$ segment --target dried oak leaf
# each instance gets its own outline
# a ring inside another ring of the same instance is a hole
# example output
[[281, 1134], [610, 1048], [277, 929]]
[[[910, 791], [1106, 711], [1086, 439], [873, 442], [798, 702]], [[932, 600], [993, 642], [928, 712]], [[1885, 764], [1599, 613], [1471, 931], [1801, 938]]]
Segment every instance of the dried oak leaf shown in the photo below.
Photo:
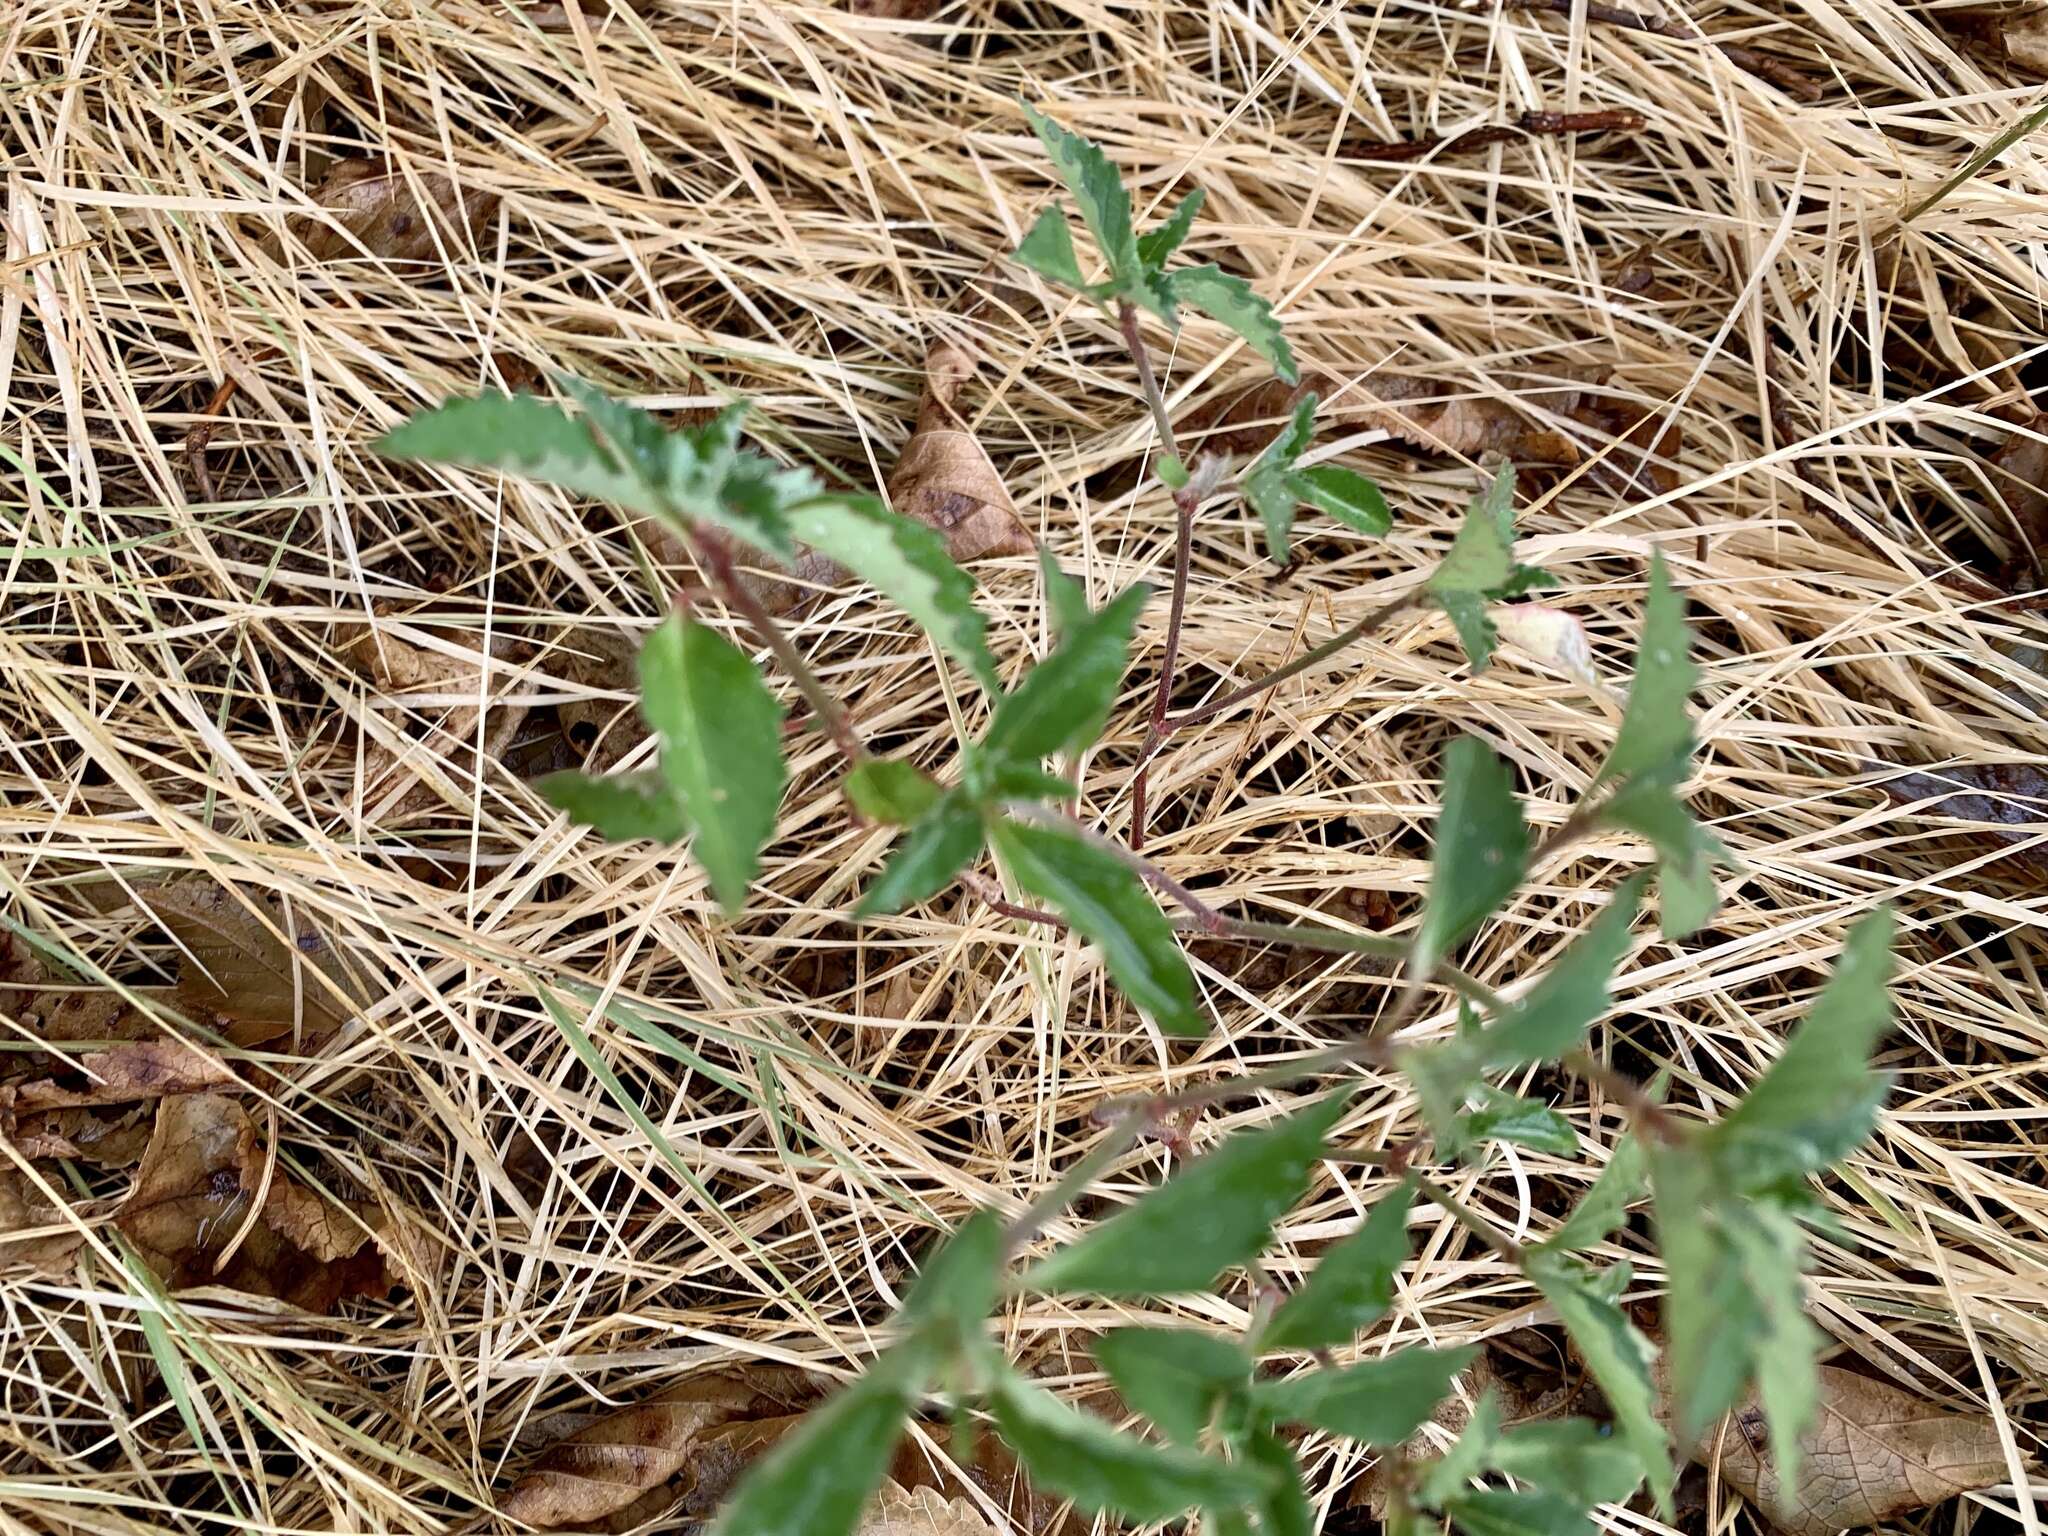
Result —
[[[2020, 844], [2036, 840], [2048, 822], [2048, 769], [2032, 763], [1961, 764], [1936, 771], [1886, 775], [1875, 785], [1897, 804], [1913, 807], [1916, 814], [1946, 817], [1981, 824], [1981, 835], [2001, 844]], [[2037, 869], [2048, 870], [2048, 845], [2019, 850], [2015, 856]]]
[[138, 892], [138, 901], [177, 942], [182, 952], [174, 1005], [196, 1021], [211, 1025], [236, 1046], [253, 1046], [287, 1035], [313, 1040], [333, 1033], [356, 1014], [369, 995], [364, 978], [308, 916], [269, 892], [236, 890], [215, 882], [187, 880]]
[[314, 261], [323, 262], [355, 255], [361, 250], [389, 262], [437, 262], [469, 252], [500, 203], [497, 194], [459, 187], [447, 173], [420, 168], [408, 173], [384, 159], [354, 158], [338, 161], [308, 195], [329, 217], [295, 216], [287, 223]]
[[[705, 1519], [722, 1503], [751, 1462], [796, 1427], [819, 1392], [812, 1379], [783, 1367], [749, 1367], [694, 1379], [676, 1391], [606, 1416], [551, 1446], [529, 1467], [499, 1507], [500, 1514], [546, 1530], [569, 1527], [623, 1530], [667, 1512], [688, 1519]], [[1010, 1453], [991, 1436], [982, 1436], [971, 1468], [949, 1467], [952, 1479], [970, 1478], [1010, 1514], [1013, 1523], [1044, 1536], [1064, 1530], [1057, 1501], [1034, 1497]], [[923, 1451], [907, 1438], [898, 1448], [888, 1476], [905, 1488], [931, 1487], [940, 1480]], [[947, 1430], [934, 1425], [934, 1437], [944, 1444]]]
[[1720, 1476], [1788, 1536], [1832, 1536], [1843, 1530], [1878, 1526], [1961, 1493], [2002, 1483], [2010, 1476], [1995, 1423], [1987, 1416], [1955, 1414], [1935, 1408], [1900, 1388], [1839, 1367], [1821, 1366], [1818, 1421], [1801, 1440], [1800, 1484], [1791, 1489], [1780, 1488], [1762, 1410], [1753, 1397], [1684, 1452], [1691, 1460], [1713, 1466], [1718, 1442]]
[[[261, 1207], [252, 1214], [251, 1202], [264, 1187], [266, 1157], [250, 1118], [235, 1099], [208, 1094], [164, 1100], [132, 1189], [116, 1213], [114, 1224], [165, 1283], [174, 1289], [211, 1285], [277, 1298], [311, 1312], [328, 1312], [347, 1296], [382, 1296], [406, 1279], [399, 1236], [383, 1212], [365, 1205], [337, 1209], [292, 1182], [282, 1169], [272, 1169]], [[416, 1264], [422, 1256], [416, 1248], [409, 1256]]]

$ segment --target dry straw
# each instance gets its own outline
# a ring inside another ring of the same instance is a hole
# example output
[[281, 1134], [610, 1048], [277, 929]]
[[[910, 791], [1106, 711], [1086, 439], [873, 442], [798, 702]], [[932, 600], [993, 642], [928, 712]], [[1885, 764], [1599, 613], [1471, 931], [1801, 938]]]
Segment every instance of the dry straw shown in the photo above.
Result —
[[[0, 869], [8, 917], [114, 974], [137, 974], [133, 927], [108, 923], [86, 887], [185, 870], [284, 894], [386, 979], [366, 1017], [270, 1095], [285, 1152], [326, 1187], [415, 1210], [443, 1247], [412, 1288], [321, 1321], [222, 1291], [186, 1297], [174, 1320], [201, 1445], [162, 1391], [131, 1288], [0, 1265], [0, 1531], [433, 1531], [462, 1518], [568, 1415], [637, 1398], [699, 1365], [750, 1358], [850, 1367], [917, 1253], [977, 1204], [1017, 1205], [1097, 1136], [1092, 1106], [1334, 1041], [1388, 1005], [1388, 981], [1339, 958], [1292, 966], [1198, 945], [1214, 1034], [1194, 1052], [1166, 1045], [1109, 994], [1093, 954], [953, 891], [923, 912], [856, 931], [840, 918], [887, 841], [826, 793], [831, 748], [810, 736], [750, 914], [726, 924], [687, 862], [575, 832], [480, 747], [494, 712], [573, 697], [562, 655], [648, 626], [665, 589], [612, 521], [543, 490], [395, 468], [365, 446], [415, 407], [492, 380], [490, 355], [571, 369], [666, 408], [751, 396], [768, 442], [873, 485], [908, 433], [925, 337], [943, 327], [984, 359], [978, 428], [1029, 524], [1098, 595], [1168, 569], [1173, 508], [1159, 487], [1114, 488], [1150, 433], [1113, 328], [993, 266], [1051, 192], [1015, 100], [1042, 100], [1106, 145], [1148, 201], [1207, 190], [1199, 245], [1277, 297], [1305, 362], [1348, 382], [1384, 368], [1431, 378], [1446, 397], [1524, 401], [1591, 374], [1682, 428], [1678, 491], [1633, 504], [1591, 477], [1525, 481], [1528, 556], [1556, 570], [1609, 687], [1623, 680], [1649, 550], [1662, 547], [1691, 596], [1705, 668], [1701, 809], [1739, 858], [1715, 929], [1681, 948], [1644, 933], [1598, 1045], [1635, 1071], [1668, 1065], [1676, 1104], [1712, 1113], [1773, 1054], [1858, 913], [1889, 899], [1904, 920], [1894, 1107], [1827, 1194], [1843, 1232], [1820, 1246], [1813, 1309], [1844, 1348], [1952, 1406], [1997, 1404], [2021, 1453], [2035, 1449], [2048, 1330], [2043, 880], [1944, 824], [1888, 806], [1870, 767], [2048, 757], [2040, 621], [1928, 573], [2018, 554], [1980, 459], [2003, 441], [2017, 376], [1991, 364], [2042, 347], [2048, 159], [2025, 142], [1899, 234], [1898, 213], [2031, 102], [2027, 83], [1895, 0], [1724, 8], [1703, 21], [1820, 84], [1808, 103], [1698, 42], [1540, 15], [1421, 4], [959, 3], [922, 25], [813, 6], [656, 1], [545, 31], [507, 4], [18, 1], [0, 21], [0, 459], [9, 542], [0, 637]], [[1439, 747], [1464, 729], [1506, 753], [1548, 825], [1587, 782], [1619, 720], [1614, 701], [1512, 649], [1472, 681], [1441, 618], [1417, 614], [1331, 668], [1173, 740], [1153, 771], [1154, 852], [1177, 878], [1255, 915], [1407, 916], [1424, 880]], [[1400, 522], [1378, 542], [1324, 526], [1278, 578], [1239, 507], [1202, 521], [1183, 657], [1186, 702], [1281, 662], [1419, 579], [1475, 483], [1474, 466], [1358, 434], [1341, 451], [1385, 484]], [[283, 224], [331, 159], [369, 150], [502, 202], [427, 276], [308, 253]], [[942, 769], [952, 724], [983, 709], [888, 604], [836, 590], [796, 626], [871, 738]], [[1449, 1224], [1422, 1231], [1390, 1335], [1453, 1343], [1539, 1317], [1533, 1288]], [[1466, 962], [1507, 989], [1563, 945], [1644, 850], [1616, 838], [1555, 859]], [[1351, 146], [1510, 121], [1523, 110], [1639, 112], [1640, 130], [1363, 164]], [[1518, 1152], [1457, 1176], [1458, 1192], [1513, 1234], [1542, 1230], [1586, 1168]], [[1038, 1301], [1004, 1319], [1008, 1345], [1058, 1375], [1092, 1370], [1081, 1344], [1112, 1312]], [[1119, 832], [1151, 674], [1142, 664], [1084, 781], [1084, 814]], [[1035, 568], [1015, 558], [982, 568], [995, 650], [1018, 667], [1048, 639]], [[361, 627], [494, 662], [394, 701], [361, 662]], [[1195, 320], [1172, 345], [1170, 398], [1190, 409], [1262, 371], [1215, 327]], [[1339, 1167], [1282, 1232], [1279, 1279], [1376, 1199], [1383, 1175]], [[591, 1034], [697, 1186], [606, 1096], [541, 1003], [543, 987]], [[1399, 1080], [1369, 1072], [1345, 1134], [1380, 1147], [1416, 1124]], [[221, 377], [239, 379], [197, 490], [181, 442]], [[1541, 1080], [1603, 1158], [1618, 1111], [1562, 1077]], [[378, 749], [410, 738], [428, 790], [394, 797]], [[1314, 1488], [1338, 1499], [1357, 1455], [1310, 1446]], [[1279, 1100], [1210, 1112], [1198, 1141], [1270, 1114]], [[1150, 1143], [1111, 1176], [1112, 1196], [1158, 1176]], [[627, 1030], [628, 1008], [694, 1053], [678, 1061]], [[1243, 1319], [1236, 1294], [1187, 1307], [1216, 1323]]]

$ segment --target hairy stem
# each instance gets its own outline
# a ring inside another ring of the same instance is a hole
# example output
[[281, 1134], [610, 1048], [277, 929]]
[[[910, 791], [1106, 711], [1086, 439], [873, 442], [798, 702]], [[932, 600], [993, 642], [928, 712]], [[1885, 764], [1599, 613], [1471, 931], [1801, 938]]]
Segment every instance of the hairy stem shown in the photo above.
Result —
[[820, 724], [852, 766], [858, 766], [866, 757], [845, 713], [789, 639], [773, 616], [738, 575], [727, 540], [714, 533], [694, 529], [689, 537], [694, 554], [722, 599], [748, 622], [800, 689]]

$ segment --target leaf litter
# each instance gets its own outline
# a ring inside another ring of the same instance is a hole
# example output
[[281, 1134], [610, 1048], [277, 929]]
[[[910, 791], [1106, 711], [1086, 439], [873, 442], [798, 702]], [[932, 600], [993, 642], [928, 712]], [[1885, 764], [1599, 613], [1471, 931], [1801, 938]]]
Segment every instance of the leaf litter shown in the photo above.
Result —
[[[569, 1527], [625, 1530], [661, 1514], [698, 1520], [711, 1514], [750, 1463], [796, 1427], [825, 1390], [817, 1378], [789, 1367], [755, 1364], [695, 1377], [674, 1391], [609, 1414], [565, 1436], [537, 1456], [497, 1505], [500, 1514], [544, 1530]], [[969, 1480], [1031, 1536], [1066, 1536], [1071, 1524], [1059, 1518], [1059, 1502], [1032, 1494], [1010, 1453], [992, 1434], [977, 1437], [971, 1464], [948, 1463], [942, 1476], [910, 1436], [898, 1448], [888, 1475], [904, 1491], [958, 1489]], [[942, 1446], [951, 1436], [947, 1425], [927, 1424], [931, 1437]]]

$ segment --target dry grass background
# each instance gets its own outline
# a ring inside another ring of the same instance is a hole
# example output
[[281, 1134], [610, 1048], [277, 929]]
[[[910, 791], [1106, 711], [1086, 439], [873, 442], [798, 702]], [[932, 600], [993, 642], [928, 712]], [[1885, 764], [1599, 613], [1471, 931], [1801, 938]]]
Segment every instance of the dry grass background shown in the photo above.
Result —
[[[951, 892], [921, 913], [854, 931], [841, 918], [887, 835], [849, 826], [815, 737], [794, 747], [797, 778], [751, 912], [724, 923], [687, 860], [574, 832], [482, 745], [494, 710], [564, 701], [563, 656], [650, 625], [666, 586], [612, 521], [548, 492], [381, 463], [365, 445], [415, 407], [492, 381], [490, 354], [577, 371], [662, 408], [751, 396], [766, 441], [873, 485], [909, 431], [926, 337], [950, 333], [984, 358], [979, 430], [1031, 526], [1098, 595], [1168, 570], [1172, 507], [1160, 489], [1102, 490], [1149, 436], [1111, 325], [1009, 285], [970, 323], [947, 316], [1050, 194], [1015, 98], [1041, 100], [1106, 144], [1149, 201], [1206, 188], [1195, 252], [1238, 266], [1280, 301], [1304, 363], [1348, 381], [1391, 367], [1461, 398], [1522, 396], [1590, 370], [1683, 429], [1677, 491], [1633, 503], [1591, 479], [1525, 479], [1523, 528], [1590, 633], [1608, 697], [1511, 651], [1475, 682], [1432, 615], [1173, 744], [1154, 776], [1158, 856], [1179, 877], [1248, 913], [1402, 921], [1423, 885], [1441, 743], [1476, 731], [1516, 763], [1539, 824], [1559, 820], [1613, 736], [1649, 550], [1663, 548], [1691, 597], [1705, 668], [1701, 809], [1739, 857], [1714, 928], [1678, 947], [1643, 931], [1600, 1045], [1701, 1112], [1725, 1106], [1812, 997], [1850, 919], [1885, 900], [1903, 916], [1893, 1107], [1828, 1195], [1843, 1235], [1820, 1243], [1812, 1310], [1842, 1349], [1952, 1405], [2000, 1412], [2022, 1454], [2038, 1448], [2048, 1337], [2040, 873], [1883, 799], [1870, 768], [2048, 756], [2042, 622], [1931, 580], [1928, 567], [2018, 553], [1980, 463], [2041, 371], [2048, 153], [2026, 144], [1899, 235], [1898, 214], [2039, 93], [1912, 6], [1881, 0], [1714, 7], [1705, 24], [1805, 70], [1824, 89], [1803, 103], [1696, 42], [1427, 3], [961, 3], [918, 25], [804, 5], [593, 4], [583, 31], [538, 31], [503, 3], [19, 0], [0, 24], [7, 242], [0, 278], [0, 509], [10, 528], [0, 640], [0, 872], [7, 915], [113, 975], [142, 976], [168, 951], [86, 899], [88, 884], [186, 871], [289, 896], [385, 979], [369, 1012], [316, 1059], [268, 1056], [282, 1146], [326, 1184], [411, 1209], [441, 1247], [410, 1288], [320, 1320], [219, 1289], [183, 1297], [184, 1351], [211, 1445], [195, 1447], [157, 1379], [129, 1287], [100, 1265], [52, 1278], [0, 1259], [0, 1531], [428, 1531], [468, 1518], [565, 1419], [740, 1358], [853, 1368], [915, 1254], [977, 1204], [1016, 1205], [1086, 1146], [1093, 1105], [1337, 1040], [1386, 1004], [1386, 981], [1351, 964], [1196, 950], [1216, 1029], [1196, 1050], [1167, 1045], [1109, 994], [1091, 954]], [[1476, 483], [1472, 466], [1361, 432], [1339, 446], [1387, 487], [1400, 523], [1379, 542], [1316, 523], [1297, 570], [1276, 579], [1238, 506], [1205, 517], [1195, 550], [1185, 698], [1277, 663], [1419, 579]], [[841, 590], [797, 626], [871, 739], [940, 769], [983, 708], [889, 605]], [[278, 238], [328, 157], [369, 150], [503, 201], [426, 276]], [[1424, 1223], [1385, 1342], [1477, 1338], [1539, 1315], [1533, 1290], [1452, 1226]], [[1643, 851], [1614, 840], [1555, 859], [1473, 949], [1472, 969], [1510, 987], [1557, 951]], [[1579, 1082], [1539, 1079], [1585, 1133], [1586, 1163], [1504, 1152], [1456, 1181], [1512, 1235], [1542, 1230], [1613, 1143], [1619, 1113]], [[1601, 107], [1642, 113], [1640, 132], [1510, 144], [1406, 167], [1357, 162], [1347, 145]], [[362, 623], [429, 646], [518, 641], [453, 693], [380, 697], [347, 650]], [[1120, 718], [1084, 773], [1085, 813], [1118, 832], [1165, 611], [1155, 603]], [[1111, 1308], [1031, 1301], [1004, 1319], [1013, 1349], [1074, 1380]], [[1048, 638], [1035, 569], [1021, 558], [981, 568], [997, 653], [1020, 668]], [[1194, 320], [1171, 346], [1170, 397], [1189, 409], [1261, 373], [1216, 327]], [[1379, 1174], [1332, 1168], [1283, 1231], [1281, 1278], [1377, 1197]], [[594, 1083], [540, 1002], [546, 987], [585, 1025], [695, 1184]], [[428, 743], [426, 808], [375, 803], [368, 743], [402, 729]], [[1399, 1079], [1366, 1072], [1347, 1135], [1377, 1147], [1415, 1123]], [[218, 379], [237, 378], [204, 500], [181, 461], [182, 438]], [[2036, 1518], [2008, 1489], [1943, 1509], [1926, 1529]], [[1339, 1504], [1360, 1455], [1311, 1442], [1314, 1488]], [[1198, 1143], [1276, 1111], [1286, 1095], [1208, 1115]], [[1756, 357], [1776, 348], [1786, 398], [1776, 435]], [[1150, 1145], [1110, 1179], [1111, 1198], [1159, 1175]], [[688, 1047], [682, 1060], [624, 1028], [630, 1010]], [[1228, 1325], [1247, 1303], [1229, 1294], [1176, 1310]], [[1624, 1234], [1648, 1295], [1659, 1265]]]

